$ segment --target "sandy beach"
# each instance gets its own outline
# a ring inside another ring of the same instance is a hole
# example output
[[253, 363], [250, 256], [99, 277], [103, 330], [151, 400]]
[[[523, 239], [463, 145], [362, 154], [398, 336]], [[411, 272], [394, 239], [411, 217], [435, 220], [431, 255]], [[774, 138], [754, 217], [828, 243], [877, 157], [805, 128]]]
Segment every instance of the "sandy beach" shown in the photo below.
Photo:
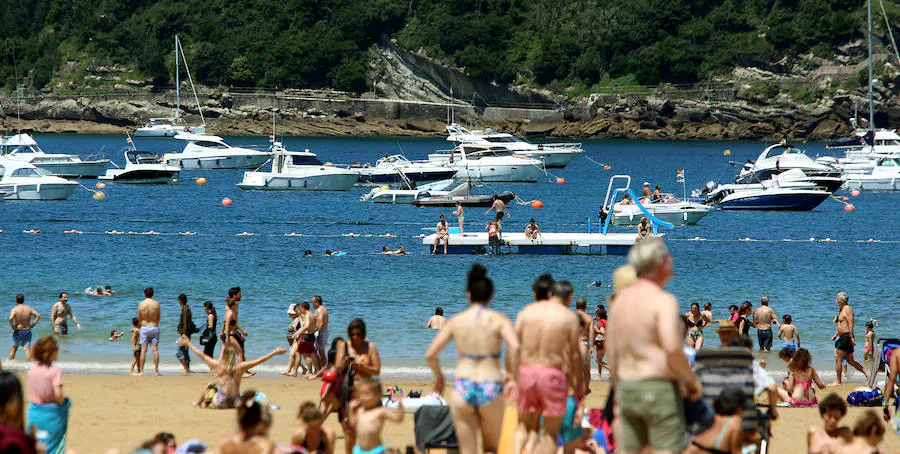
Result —
[[[120, 375], [81, 374], [65, 374], [64, 379], [64, 392], [73, 401], [68, 432], [68, 448], [83, 453], [104, 452], [112, 448], [128, 452], [159, 431], [173, 432], [180, 444], [190, 439], [199, 439], [213, 448], [223, 434], [235, 431], [236, 425], [234, 411], [197, 409], [191, 406], [210, 379], [205, 373], [188, 376], [137, 377]], [[296, 413], [300, 404], [307, 400], [317, 401], [321, 381], [266, 376], [244, 379], [242, 390], [252, 389], [265, 393], [271, 404], [282, 407], [273, 411], [274, 423], [270, 434], [277, 444], [288, 444], [292, 433], [299, 425]], [[789, 453], [806, 452], [806, 427], [821, 424], [816, 408], [779, 408], [780, 418], [774, 423], [771, 453]], [[402, 424], [385, 426], [384, 441], [388, 446], [402, 448], [414, 443], [412, 414], [407, 414]], [[587, 407], [603, 407], [608, 391], [608, 381], [593, 383], [594, 392], [587, 397]], [[385, 386], [399, 385], [404, 391], [420, 390], [427, 394], [431, 387], [430, 382], [385, 380]], [[900, 451], [900, 438], [888, 432], [882, 445], [884, 452]], [[342, 452], [344, 443], [336, 416], [332, 415], [325, 424], [338, 430], [337, 452]], [[852, 426], [854, 419], [866, 409], [851, 408], [843, 424]], [[854, 384], [831, 389], [844, 396], [859, 385]], [[826, 393], [819, 391], [820, 399]]]

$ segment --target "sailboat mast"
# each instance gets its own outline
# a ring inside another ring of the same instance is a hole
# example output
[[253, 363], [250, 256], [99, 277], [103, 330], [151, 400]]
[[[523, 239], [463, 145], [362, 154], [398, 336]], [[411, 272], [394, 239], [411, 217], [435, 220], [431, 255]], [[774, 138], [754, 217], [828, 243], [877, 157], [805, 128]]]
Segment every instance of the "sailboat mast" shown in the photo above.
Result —
[[175, 52], [176, 86], [176, 106], [175, 115], [176, 123], [180, 116], [180, 78], [179, 69], [180, 65], [179, 60], [179, 51], [180, 45], [179, 40], [177, 35], [175, 35]]
[[869, 129], [875, 131], [874, 118], [873, 84], [872, 36], [872, 17], [871, 0], [867, 0], [868, 39], [868, 57], [869, 61], [868, 72], [868, 90], [869, 112]]

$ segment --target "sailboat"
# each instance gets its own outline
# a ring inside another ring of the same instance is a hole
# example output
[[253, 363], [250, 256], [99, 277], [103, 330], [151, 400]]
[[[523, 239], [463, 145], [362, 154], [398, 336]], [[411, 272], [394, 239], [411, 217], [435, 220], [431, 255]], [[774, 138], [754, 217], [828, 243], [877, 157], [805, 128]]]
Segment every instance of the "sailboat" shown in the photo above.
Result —
[[[176, 34], [175, 39], [175, 64], [176, 86], [176, 106], [173, 117], [159, 118], [150, 118], [148, 123], [136, 130], [134, 134], [137, 137], [173, 137], [179, 133], [205, 134], [206, 130], [206, 126], [202, 111], [179, 38]], [[201, 121], [201, 125], [197, 126], [191, 126], [184, 124], [180, 111], [180, 69], [179, 56], [184, 63], [197, 106]]]

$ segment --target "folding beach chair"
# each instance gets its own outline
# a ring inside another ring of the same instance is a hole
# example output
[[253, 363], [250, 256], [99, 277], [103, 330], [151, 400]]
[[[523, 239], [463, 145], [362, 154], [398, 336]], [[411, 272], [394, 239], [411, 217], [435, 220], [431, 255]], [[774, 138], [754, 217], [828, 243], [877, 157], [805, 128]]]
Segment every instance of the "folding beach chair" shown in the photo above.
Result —
[[414, 414], [414, 429], [416, 444], [416, 449], [420, 452], [429, 452], [429, 449], [436, 448], [448, 450], [453, 449], [458, 449], [458, 444], [454, 428], [451, 414], [448, 406], [421, 406]]
[[697, 352], [695, 363], [695, 372], [704, 388], [702, 399], [711, 406], [725, 387], [731, 386], [740, 388], [746, 397], [742, 415], [744, 434], [758, 433], [761, 439], [760, 453], [765, 454], [769, 437], [768, 418], [757, 409], [755, 402], [755, 391], [753, 371], [753, 359], [752, 352], [748, 349], [740, 347], [729, 347], [714, 349], [704, 349]]
[[[894, 338], [877, 338], [875, 345], [876, 350], [881, 353], [876, 355], [871, 368], [867, 385], [870, 388], [874, 388], [877, 381], [877, 373], [881, 371], [885, 371], [886, 375], [890, 375], [890, 356], [893, 350], [900, 347], [900, 339]], [[884, 389], [886, 392], [888, 384], [886, 382]]]

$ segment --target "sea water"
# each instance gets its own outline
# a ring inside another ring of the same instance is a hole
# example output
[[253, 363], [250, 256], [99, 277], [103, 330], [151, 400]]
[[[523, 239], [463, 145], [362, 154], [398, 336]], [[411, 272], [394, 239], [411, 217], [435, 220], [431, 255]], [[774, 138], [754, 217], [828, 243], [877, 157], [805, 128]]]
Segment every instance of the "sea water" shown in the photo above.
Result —
[[[544, 271], [573, 282], [578, 296], [586, 296], [590, 310], [607, 299], [609, 288], [587, 287], [591, 281], [611, 282], [611, 272], [626, 261], [623, 256], [433, 255], [417, 236], [434, 227], [440, 213], [454, 226], [453, 208], [418, 208], [406, 205], [377, 205], [358, 201], [369, 187], [331, 193], [242, 191], [235, 186], [243, 171], [182, 171], [177, 184], [145, 186], [108, 184], [106, 201], [95, 202], [87, 190], [79, 189], [65, 202], [0, 202], [0, 303], [9, 310], [18, 292], [43, 315], [34, 337], [50, 334], [49, 312], [60, 291], [69, 292], [72, 309], [85, 329], [79, 332], [71, 322], [69, 336], [62, 338], [61, 364], [69, 371], [126, 371], [131, 357], [128, 336], [114, 343], [107, 340], [111, 330], [129, 330], [144, 288], [152, 285], [162, 306], [162, 370], [181, 370], [174, 356], [179, 307], [175, 296], [186, 293], [198, 326], [203, 324], [202, 302], [214, 301], [221, 320], [228, 287], [242, 287], [241, 322], [250, 335], [247, 341], [248, 357], [264, 354], [285, 341], [288, 305], [321, 294], [331, 314], [331, 336], [346, 336], [347, 323], [357, 316], [367, 321], [368, 338], [380, 348], [385, 375], [428, 376], [423, 355], [435, 332], [424, 327], [438, 305], [450, 316], [466, 308], [465, 275], [472, 262], [485, 263], [497, 288], [492, 307], [512, 317], [531, 300], [530, 283]], [[856, 212], [845, 212], [841, 203], [829, 199], [812, 212], [713, 212], [697, 225], [664, 231], [675, 260], [675, 277], [668, 287], [686, 312], [691, 302], [712, 302], [715, 318], [727, 318], [728, 306], [750, 300], [757, 307], [760, 296], [768, 295], [777, 314], [791, 313], [822, 377], [833, 377], [832, 318], [836, 313], [835, 292], [846, 291], [856, 312], [857, 359], [862, 359], [865, 320], [878, 319], [878, 336], [900, 336], [896, 313], [900, 306], [900, 232], [897, 228], [900, 193], [865, 193], [852, 199]], [[523, 201], [541, 200], [542, 210], [513, 204], [504, 231], [520, 231], [534, 217], [544, 232], [584, 232], [595, 221], [611, 175], [630, 174], [636, 191], [645, 180], [681, 197], [684, 188], [676, 180], [676, 170], [685, 169], [687, 193], [710, 180], [729, 181], [746, 159], [755, 159], [766, 143], [706, 142], [585, 141], [585, 153], [564, 169], [552, 169], [536, 183], [492, 184], [479, 190], [514, 190]], [[412, 160], [449, 146], [441, 139], [287, 138], [283, 141], [290, 150], [309, 149], [330, 163], [374, 162], [384, 154], [403, 153]], [[35, 136], [46, 152], [106, 155], [122, 166], [125, 142], [121, 136], [41, 135]], [[180, 151], [184, 144], [172, 139], [134, 139], [140, 149], [160, 153]], [[482, 208], [466, 209], [466, 231], [484, 231], [489, 217]], [[85, 295], [85, 288], [109, 285], [119, 293], [108, 298]], [[228, 138], [233, 145], [266, 148], [265, 138]], [[405, 257], [377, 255], [383, 245], [394, 249], [402, 244], [411, 254]], [[763, 354], [773, 371], [783, 371], [785, 365], [773, 354]], [[278, 357], [261, 370], [273, 372], [284, 367], [286, 357]], [[455, 356], [451, 345], [442, 357], [442, 365], [452, 370]], [[105, 235], [109, 230], [162, 233], [158, 235]], [[821, 143], [805, 144], [809, 155], [825, 153]], [[324, 257], [325, 249], [347, 251], [344, 257]], [[11, 345], [11, 332], [0, 337], [0, 350]], [[706, 328], [707, 346], [718, 343], [714, 332]], [[22, 234], [22, 230], [41, 229], [41, 235]], [[224, 196], [233, 200], [232, 207], [221, 206]], [[177, 236], [184, 231], [197, 232], [196, 236]], [[72, 228], [84, 234], [62, 234]], [[194, 183], [202, 175], [207, 185]], [[307, 248], [315, 257], [302, 257]]]

